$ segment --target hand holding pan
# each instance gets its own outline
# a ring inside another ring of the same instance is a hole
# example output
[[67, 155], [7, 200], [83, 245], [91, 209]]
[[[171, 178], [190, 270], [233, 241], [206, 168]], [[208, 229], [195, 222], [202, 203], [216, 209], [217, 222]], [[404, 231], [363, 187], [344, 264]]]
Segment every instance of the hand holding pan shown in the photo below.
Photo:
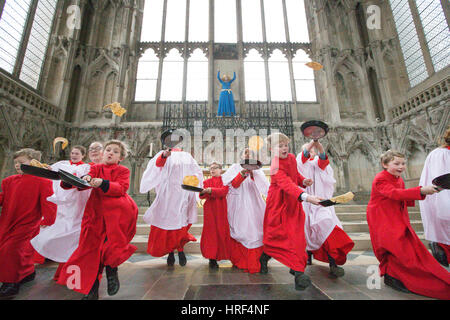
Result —
[[174, 146], [175, 148], [175, 146], [183, 141], [183, 137], [181, 135], [175, 134], [176, 129], [169, 129], [162, 133], [161, 138], [161, 142], [163, 149], [169, 149], [170, 152]]
[[249, 170], [256, 170], [261, 168], [262, 166], [262, 165], [261, 161], [253, 159], [245, 159], [241, 161], [240, 164], [244, 169]]
[[21, 170], [26, 174], [49, 179], [54, 180], [60, 180], [60, 176], [59, 176], [58, 172], [30, 165], [22, 164], [21, 165]]
[[450, 189], [450, 173], [448, 173], [437, 177], [432, 180], [432, 184], [434, 185], [436, 190], [440, 191], [443, 189]]
[[327, 135], [327, 134], [329, 130], [328, 125], [324, 122], [317, 120], [312, 120], [306, 122], [302, 124], [301, 129], [302, 132], [305, 137], [312, 139], [315, 141], [317, 141]]
[[80, 189], [86, 189], [91, 188], [91, 185], [86, 181], [68, 172], [61, 169], [59, 169], [58, 173], [62, 181], [76, 187]]
[[348, 193], [338, 196], [334, 197], [330, 199], [321, 201], [319, 204], [325, 207], [332, 206], [341, 203], [346, 203], [350, 201], [354, 198], [354, 194], [352, 192], [348, 192]]
[[189, 185], [182, 184], [182, 186], [181, 184], [182, 189], [189, 191], [198, 192], [202, 192], [204, 188], [196, 187]]

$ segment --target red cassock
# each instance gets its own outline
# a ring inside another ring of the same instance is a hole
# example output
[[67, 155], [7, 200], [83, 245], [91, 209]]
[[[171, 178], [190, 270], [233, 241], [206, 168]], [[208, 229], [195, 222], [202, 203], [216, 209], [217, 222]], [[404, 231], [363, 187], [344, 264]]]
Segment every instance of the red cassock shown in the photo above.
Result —
[[450, 273], [437, 262], [418, 237], [411, 226], [407, 206], [414, 206], [414, 200], [422, 200], [426, 197], [420, 194], [420, 187], [406, 189], [402, 178], [398, 178], [386, 171], [377, 174], [373, 182], [370, 200], [367, 207], [367, 219], [374, 253], [380, 263], [380, 276], [387, 274], [401, 281], [410, 291], [422, 295], [442, 299], [450, 299]]
[[303, 184], [304, 177], [298, 172], [296, 159], [293, 154], [288, 154], [288, 158], [282, 159], [276, 157], [272, 160], [271, 171], [271, 182], [266, 203], [266, 208], [264, 222], [264, 246], [263, 251], [283, 264], [296, 271], [304, 272], [307, 261], [306, 246], [306, 242], [304, 230], [305, 214], [303, 210], [301, 202], [298, 198], [305, 191], [298, 186], [306, 187]]
[[30, 240], [36, 236], [40, 230], [40, 225], [50, 225], [54, 223], [56, 216], [56, 205], [46, 200], [53, 194], [52, 182], [46, 179], [24, 174], [22, 175], [18, 174], [4, 179], [1, 184], [0, 203], [2, 207], [0, 218], [0, 282], [11, 283], [17, 283], [30, 274], [34, 272], [34, 257], [35, 251], [31, 245]]
[[221, 177], [213, 177], [203, 182], [203, 187], [206, 188], [210, 187], [212, 190], [211, 194], [205, 194], [200, 196], [201, 199], [206, 199], [206, 200], [203, 206], [203, 214], [204, 218], [200, 246], [203, 257], [216, 260], [226, 260], [230, 259], [230, 229], [227, 214], [227, 202], [226, 198], [229, 188], [228, 186], [224, 186]]
[[101, 279], [101, 274], [104, 266], [117, 267], [128, 259], [138, 248], [130, 244], [136, 232], [136, 225], [138, 213], [137, 205], [131, 197], [126, 193], [129, 187], [129, 169], [123, 166], [115, 164], [111, 165], [97, 164], [91, 167], [89, 174], [92, 178], [101, 178], [109, 181], [109, 187], [106, 192], [99, 188], [93, 188], [85, 209], [82, 221], [79, 245], [67, 262], [61, 268], [58, 280], [59, 284], [65, 285], [72, 281], [75, 274], [74, 267], [78, 267], [80, 271], [80, 287], [74, 286], [74, 290], [84, 294], [88, 294], [96, 279]]
[[[192, 224], [188, 224], [188, 225], [176, 230], [167, 230], [151, 225], [150, 232], [148, 240], [147, 253], [154, 257], [161, 257], [176, 250], [183, 253], [185, 244], [191, 241], [194, 242], [198, 240], [192, 235], [188, 232]], [[156, 167], [163, 167], [165, 164], [168, 158], [163, 158], [161, 154], [156, 161]], [[175, 148], [170, 151], [175, 152], [182, 151], [179, 149], [175, 149]]]

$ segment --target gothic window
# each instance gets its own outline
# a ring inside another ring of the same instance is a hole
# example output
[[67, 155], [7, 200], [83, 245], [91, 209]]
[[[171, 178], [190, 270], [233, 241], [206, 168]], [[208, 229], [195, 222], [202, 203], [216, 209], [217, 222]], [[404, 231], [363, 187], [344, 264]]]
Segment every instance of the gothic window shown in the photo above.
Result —
[[[210, 94], [217, 84], [216, 73], [225, 63], [232, 65], [238, 79], [233, 85], [233, 90], [237, 90], [234, 98], [252, 101], [293, 101], [293, 92], [299, 92], [298, 101], [316, 101], [313, 72], [304, 65], [310, 58], [293, 61], [285, 56], [285, 51], [295, 43], [309, 43], [304, 0], [145, 0], [141, 38], [142, 48], [153, 48], [161, 52], [163, 65], [159, 67], [160, 62], [152, 50], [141, 57], [138, 65], [135, 101], [207, 101], [212, 104], [216, 98]], [[268, 52], [272, 52], [271, 59], [267, 57]], [[220, 60], [229, 60], [216, 64]], [[172, 51], [178, 52], [175, 57]], [[200, 42], [210, 42], [205, 45]]]
[[201, 49], [196, 49], [188, 60], [187, 69], [187, 78], [186, 101], [205, 101], [209, 98], [207, 97], [208, 91], [208, 61]]
[[307, 25], [305, 7], [304, 0], [286, 0], [286, 8], [287, 16], [289, 31], [289, 37], [291, 42], [310, 42], [309, 37]]
[[147, 0], [145, 2], [143, 23], [142, 24], [141, 41], [144, 42], [161, 41], [161, 35], [163, 19], [163, 14], [164, 0]]
[[257, 51], [258, 50], [252, 49], [244, 60], [245, 87], [245, 94], [246, 100], [251, 101], [267, 101], [266, 91], [265, 70], [264, 61]]
[[208, 41], [209, 31], [208, 33], [209, 19], [209, 0], [190, 0], [189, 15], [189, 41], [206, 42]]
[[[448, 53], [450, 49], [450, 33], [442, 5], [441, 0], [416, 0], [412, 1], [390, 0], [392, 10], [404, 58], [407, 71], [411, 86], [414, 86], [426, 79], [433, 71], [436, 72], [448, 66], [450, 62]], [[426, 61], [432, 66], [427, 69]]]
[[214, 41], [218, 43], [237, 43], [236, 20], [236, 0], [214, 0]]
[[186, 8], [186, 0], [167, 0], [167, 11], [166, 18], [165, 37], [165, 41], [185, 41], [185, 30]]
[[144, 54], [139, 61], [137, 72], [136, 90], [135, 97], [135, 101], [154, 101], [156, 96], [156, 90], [158, 74], [159, 60], [155, 53], [152, 49], [148, 49]]
[[414, 23], [412, 14], [407, 1], [401, 0], [390, 0], [392, 10], [397, 30], [401, 48], [402, 50], [409, 79], [411, 86], [414, 86], [426, 79], [428, 76], [423, 55], [418, 36]]
[[293, 69], [297, 101], [301, 101], [308, 102], [316, 101], [316, 94], [314, 78], [314, 74], [313, 70], [304, 64], [310, 60], [307, 55], [303, 50], [298, 50], [293, 59], [292, 60]]
[[22, 39], [27, 19], [27, 15], [31, 4], [31, 0], [24, 0], [19, 2], [13, 1], [6, 1], [0, 20], [0, 67], [9, 73], [13, 72], [18, 52]]
[[21, 70], [20, 79], [32, 86], [33, 88], [37, 88], [38, 83], [41, 70], [45, 57], [47, 45], [49, 41], [53, 18], [56, 8], [57, 0], [40, 0], [38, 2], [26, 50]]
[[292, 101], [292, 97], [290, 81], [289, 69], [288, 62], [286, 58], [280, 50], [275, 50], [271, 56], [268, 61], [269, 71], [270, 87], [271, 101]]
[[416, 0], [417, 9], [421, 20], [425, 36], [427, 42], [434, 68], [436, 72], [444, 68], [450, 64], [450, 58], [449, 54], [450, 50], [450, 33], [446, 18], [440, 0]]
[[6, 0], [0, 19], [0, 67], [7, 72], [12, 74], [33, 88], [37, 89], [40, 76], [45, 57], [57, 4], [57, 0]]
[[162, 74], [161, 87], [161, 95], [160, 99], [163, 101], [181, 101], [182, 96], [183, 76], [183, 67], [184, 63], [183, 59], [177, 49], [172, 49], [163, 60]]
[[286, 42], [286, 38], [283, 9], [281, 0], [264, 0], [264, 9], [266, 36], [267, 42]]
[[243, 42], [263, 42], [261, 14], [260, 0], [247, 0], [241, 2], [242, 10], [243, 37]]

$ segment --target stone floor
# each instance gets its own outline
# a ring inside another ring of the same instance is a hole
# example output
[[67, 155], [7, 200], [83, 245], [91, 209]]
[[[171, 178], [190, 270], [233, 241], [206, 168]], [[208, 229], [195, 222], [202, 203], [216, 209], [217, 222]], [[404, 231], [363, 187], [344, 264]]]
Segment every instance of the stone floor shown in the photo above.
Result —
[[[182, 267], [178, 265], [178, 259], [175, 253], [176, 263], [172, 268], [167, 266], [165, 258], [155, 258], [145, 254], [135, 254], [125, 263], [119, 267], [119, 276], [121, 284], [121, 288], [117, 295], [111, 297], [106, 294], [106, 281], [102, 281], [99, 292], [101, 300], [247, 300], [433, 300], [419, 295], [402, 293], [385, 286], [381, 278], [378, 288], [369, 289], [370, 284], [375, 283], [370, 279], [375, 278], [378, 262], [371, 251], [361, 252], [350, 252], [346, 265], [344, 277], [336, 279], [329, 275], [328, 265], [314, 260], [312, 265], [307, 268], [306, 272], [311, 278], [313, 285], [303, 291], [295, 291], [294, 286], [294, 277], [288, 273], [288, 268], [273, 260], [269, 260], [269, 273], [264, 275], [260, 274], [248, 274], [232, 267], [230, 262], [226, 261], [219, 262], [220, 269], [211, 271], [208, 266], [208, 261], [199, 255], [186, 254], [188, 261], [186, 266]], [[20, 292], [14, 299], [19, 300], [79, 300], [82, 295], [55, 283], [52, 278], [57, 266], [54, 262], [48, 261], [44, 264], [36, 267], [36, 279], [29, 283], [22, 285]]]

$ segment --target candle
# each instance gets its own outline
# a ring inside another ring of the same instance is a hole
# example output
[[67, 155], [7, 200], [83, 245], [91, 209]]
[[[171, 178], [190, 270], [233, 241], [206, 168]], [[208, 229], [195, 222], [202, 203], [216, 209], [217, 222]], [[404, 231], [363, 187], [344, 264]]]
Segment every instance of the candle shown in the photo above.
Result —
[[152, 155], [153, 143], [151, 143], [150, 146], [150, 151], [149, 156], [152, 157]]

